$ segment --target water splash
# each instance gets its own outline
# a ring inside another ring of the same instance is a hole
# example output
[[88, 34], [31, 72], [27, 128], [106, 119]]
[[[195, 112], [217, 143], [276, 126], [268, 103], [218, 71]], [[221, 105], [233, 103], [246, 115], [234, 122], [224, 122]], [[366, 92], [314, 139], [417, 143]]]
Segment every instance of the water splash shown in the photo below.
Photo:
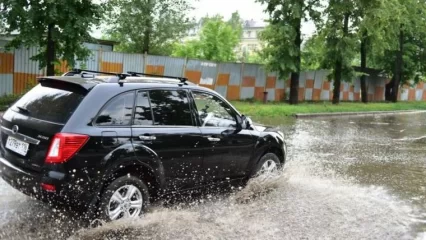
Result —
[[414, 211], [412, 207], [389, 194], [384, 188], [373, 186], [365, 187], [350, 183], [350, 180], [342, 179], [335, 174], [333, 178], [317, 176], [310, 173], [312, 169], [292, 166], [288, 167], [282, 174], [267, 178], [260, 177], [249, 181], [246, 187], [240, 191], [235, 191], [219, 200], [170, 208], [160, 208], [146, 215], [140, 219], [118, 221], [106, 224], [101, 227], [81, 230], [70, 239], [212, 239], [322, 239], [326, 238], [341, 239], [409, 239], [413, 237], [410, 233], [411, 226], [415, 223], [413, 219]]

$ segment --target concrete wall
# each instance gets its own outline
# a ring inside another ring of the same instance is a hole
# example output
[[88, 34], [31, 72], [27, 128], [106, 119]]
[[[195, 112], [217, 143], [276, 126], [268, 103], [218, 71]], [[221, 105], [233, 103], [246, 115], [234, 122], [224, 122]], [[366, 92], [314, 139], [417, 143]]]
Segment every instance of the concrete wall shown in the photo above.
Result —
[[[290, 82], [289, 77], [280, 80], [276, 73], [266, 71], [265, 67], [257, 64], [223, 63], [200, 60], [138, 54], [127, 54], [115, 52], [107, 52], [100, 50], [94, 51], [87, 61], [76, 63], [76, 67], [102, 71], [121, 72], [131, 71], [185, 77], [192, 82], [214, 90], [230, 100], [256, 99], [263, 100], [264, 91], [268, 93], [267, 97], [269, 101], [283, 101], [289, 92]], [[27, 87], [36, 83], [36, 77], [43, 75], [43, 71], [38, 69], [38, 62], [28, 59], [37, 52], [37, 48], [17, 49], [13, 52], [0, 52], [0, 95], [22, 93]], [[330, 101], [332, 97], [333, 83], [327, 80], [328, 71], [324, 70], [301, 72], [299, 82], [299, 101]], [[359, 78], [348, 80], [346, 78], [340, 89], [342, 101], [360, 101], [360, 82]], [[423, 82], [415, 86], [404, 86], [401, 90], [399, 97], [401, 101], [421, 101], [426, 100], [426, 86]], [[368, 77], [368, 96], [370, 101], [384, 101], [384, 95], [385, 85], [389, 80], [378, 77]], [[69, 68], [64, 61], [56, 67], [59, 72], [66, 72]]]

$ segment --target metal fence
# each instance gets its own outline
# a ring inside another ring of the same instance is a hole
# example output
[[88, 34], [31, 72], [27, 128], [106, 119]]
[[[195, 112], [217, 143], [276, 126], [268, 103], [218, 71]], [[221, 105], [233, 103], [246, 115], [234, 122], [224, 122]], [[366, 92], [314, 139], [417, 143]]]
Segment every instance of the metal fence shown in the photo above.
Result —
[[[265, 93], [268, 101], [283, 101], [288, 96], [290, 83], [289, 77], [285, 79], [279, 79], [276, 73], [267, 71], [263, 65], [242, 63], [224, 63], [201, 60], [137, 54], [129, 54], [113, 52], [92, 51], [91, 56], [85, 61], [77, 61], [76, 67], [92, 70], [119, 72], [132, 71], [186, 77], [192, 82], [214, 90], [230, 100], [256, 99], [263, 100]], [[21, 93], [34, 84], [37, 77], [43, 75], [44, 71], [39, 69], [38, 62], [29, 59], [37, 53], [37, 48], [24, 48], [10, 52], [0, 51], [0, 95]], [[327, 79], [328, 71], [324, 70], [301, 72], [299, 82], [299, 101], [328, 101], [332, 99], [332, 90], [333, 83]], [[370, 101], [384, 101], [385, 84], [389, 80], [376, 76], [368, 76], [368, 96]], [[342, 101], [360, 101], [360, 80], [356, 78], [342, 83], [340, 97]], [[421, 101], [426, 100], [426, 85], [421, 83], [413, 87], [403, 86], [399, 97], [401, 101]], [[58, 71], [63, 72], [69, 69], [66, 62], [62, 61], [57, 67]]]

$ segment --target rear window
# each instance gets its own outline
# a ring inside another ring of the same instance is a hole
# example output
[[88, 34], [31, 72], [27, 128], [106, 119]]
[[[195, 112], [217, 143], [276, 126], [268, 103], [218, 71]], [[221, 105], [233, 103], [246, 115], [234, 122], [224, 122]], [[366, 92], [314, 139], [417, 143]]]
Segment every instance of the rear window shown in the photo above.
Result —
[[12, 110], [37, 119], [63, 124], [66, 123], [85, 96], [86, 92], [79, 89], [75, 89], [71, 86], [67, 86], [62, 84], [43, 82], [32, 89], [27, 93], [13, 105]]

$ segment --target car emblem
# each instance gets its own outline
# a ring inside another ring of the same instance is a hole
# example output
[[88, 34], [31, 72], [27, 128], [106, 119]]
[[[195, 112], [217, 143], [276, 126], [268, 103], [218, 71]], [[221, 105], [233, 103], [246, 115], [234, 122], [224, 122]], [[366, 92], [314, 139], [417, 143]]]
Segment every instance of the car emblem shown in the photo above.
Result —
[[12, 128], [12, 132], [15, 134], [17, 134], [19, 130], [19, 127], [16, 125], [15, 124]]

